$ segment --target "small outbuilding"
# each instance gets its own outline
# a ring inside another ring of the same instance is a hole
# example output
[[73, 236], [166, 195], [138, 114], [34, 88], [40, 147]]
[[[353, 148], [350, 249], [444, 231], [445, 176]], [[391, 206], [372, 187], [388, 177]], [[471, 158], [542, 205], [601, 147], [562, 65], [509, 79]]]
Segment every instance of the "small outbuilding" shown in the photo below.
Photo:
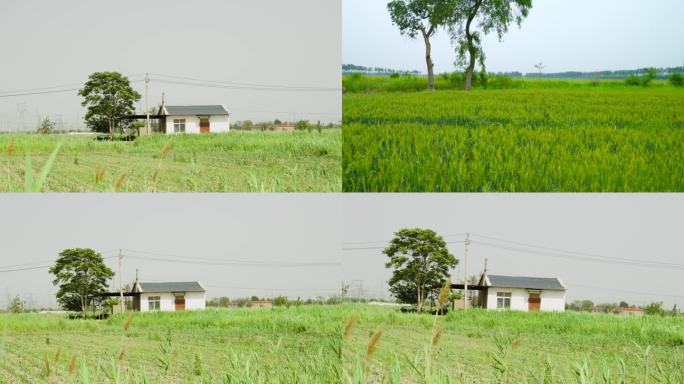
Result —
[[[479, 292], [476, 301], [476, 306], [492, 310], [500, 309], [526, 311], [557, 311], [561, 312], [565, 310], [565, 295], [566, 289], [559, 278], [513, 276], [483, 274], [476, 285], [469, 285], [467, 289]], [[452, 289], [464, 289], [464, 284], [452, 284]]]
[[162, 133], [171, 134], [194, 133], [215, 133], [228, 132], [230, 129], [230, 115], [224, 105], [194, 105], [180, 106], [162, 105], [158, 114], [161, 116], [160, 123], [160, 129]]
[[134, 309], [142, 312], [153, 311], [171, 311], [194, 310], [202, 310], [206, 308], [206, 291], [200, 282], [194, 281], [190, 282], [136, 282], [131, 291], [133, 298], [133, 303]]

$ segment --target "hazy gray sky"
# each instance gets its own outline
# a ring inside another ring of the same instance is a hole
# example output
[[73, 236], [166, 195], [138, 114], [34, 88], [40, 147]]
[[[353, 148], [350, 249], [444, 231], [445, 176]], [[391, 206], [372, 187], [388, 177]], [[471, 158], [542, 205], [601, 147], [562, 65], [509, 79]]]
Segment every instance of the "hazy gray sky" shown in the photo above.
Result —
[[[681, 20], [684, 10], [684, 0], [654, 0], [646, 2], [639, 0], [533, 0], [533, 8], [520, 29], [514, 25], [500, 44], [495, 36], [488, 36], [483, 42], [487, 60], [487, 69], [491, 71], [508, 71], [535, 72], [534, 64], [542, 61], [546, 66], [546, 72], [630, 69], [652, 66], [682, 66], [684, 59], [684, 45], [680, 43], [684, 33], [684, 24]], [[342, 5], [343, 23], [343, 63], [425, 71], [424, 46], [422, 38], [414, 40], [400, 35], [399, 31], [392, 23], [386, 9], [387, 0], [344, 0]], [[455, 54], [446, 32], [442, 31], [433, 39], [433, 58], [437, 72], [453, 71]]]
[[[223, 82], [285, 86], [340, 88], [341, 28], [341, 0], [206, 0], [189, 2], [178, 0], [123, 1], [86, 0], [37, 1], [3, 0], [0, 6], [0, 45], [2, 52], [0, 63], [0, 95], [4, 92], [83, 83], [91, 72], [109, 70], [131, 75], [131, 79], [141, 79], [145, 72]], [[259, 91], [209, 88], [153, 82], [160, 77], [152, 75], [150, 90], [150, 105], [157, 105], [165, 91], [167, 104], [225, 104], [233, 114], [233, 120], [305, 119], [338, 122], [341, 118], [341, 92]], [[81, 99], [75, 91], [67, 93], [0, 98], [0, 130], [15, 129], [20, 122], [18, 110], [24, 110], [24, 124], [34, 130], [40, 115], [61, 118], [69, 124], [81, 124], [84, 112], [80, 106]], [[135, 83], [135, 88], [144, 96], [144, 83]]]
[[[0, 270], [15, 269], [52, 264], [61, 250], [73, 247], [89, 247], [102, 252], [104, 257], [115, 256], [120, 248], [124, 249], [123, 281], [132, 282], [138, 267], [141, 281], [180, 281], [199, 280], [208, 287], [208, 297], [226, 295], [232, 298], [259, 295], [284, 294], [291, 298], [339, 295], [341, 285], [339, 224], [341, 212], [341, 194], [96, 194], [9, 194], [0, 197], [2, 244], [0, 248]], [[53, 280], [45, 268], [34, 270], [0, 273], [0, 307], [5, 308], [8, 295], [19, 295], [28, 301], [32, 296], [35, 306], [55, 305]], [[205, 259], [323, 263], [330, 265], [298, 267], [209, 265], [138, 259], [133, 256], [172, 260], [186, 259], [201, 261]], [[117, 259], [108, 259], [106, 263], [116, 271]]]
[[[568, 287], [567, 300], [588, 298], [598, 302], [624, 299], [639, 305], [662, 299], [669, 308], [675, 303], [681, 308], [684, 304], [684, 270], [591, 262], [496, 248], [481, 243], [499, 244], [511, 248], [522, 248], [518, 245], [490, 240], [484, 236], [577, 252], [596, 254], [603, 256], [666, 262], [684, 265], [684, 195], [640, 194], [439, 194], [345, 194], [343, 203], [342, 238], [346, 248], [364, 248], [384, 247], [398, 229], [419, 227], [434, 229], [448, 241], [462, 241], [466, 232], [472, 233], [472, 243], [469, 249], [468, 275], [482, 273], [485, 258], [488, 258], [488, 271], [494, 274], [551, 277], [560, 277]], [[351, 284], [351, 293], [357, 294], [361, 279], [366, 295], [381, 296], [386, 295], [386, 282], [392, 273], [383, 266], [387, 258], [379, 249], [343, 251], [343, 279]], [[464, 244], [449, 244], [450, 251], [459, 259], [463, 260]], [[454, 273], [454, 280], [462, 280], [463, 264]], [[549, 253], [549, 250], [529, 248], [534, 252]]]

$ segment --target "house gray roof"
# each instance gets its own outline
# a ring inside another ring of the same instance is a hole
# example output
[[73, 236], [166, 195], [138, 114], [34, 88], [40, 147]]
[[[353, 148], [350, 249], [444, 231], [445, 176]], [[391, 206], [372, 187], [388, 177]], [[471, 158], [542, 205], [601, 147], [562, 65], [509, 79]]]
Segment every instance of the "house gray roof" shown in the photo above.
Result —
[[142, 292], [205, 292], [205, 290], [198, 281], [191, 282], [159, 282], [149, 283], [139, 282], [137, 283], [140, 288], [141, 293]]
[[565, 288], [559, 280], [558, 278], [523, 277], [517, 276], [487, 275], [490, 286], [498, 287], [513, 288], [558, 290], [565, 290]]
[[223, 105], [198, 105], [178, 106], [164, 105], [164, 111], [166, 115], [176, 116], [209, 115], [230, 115]]

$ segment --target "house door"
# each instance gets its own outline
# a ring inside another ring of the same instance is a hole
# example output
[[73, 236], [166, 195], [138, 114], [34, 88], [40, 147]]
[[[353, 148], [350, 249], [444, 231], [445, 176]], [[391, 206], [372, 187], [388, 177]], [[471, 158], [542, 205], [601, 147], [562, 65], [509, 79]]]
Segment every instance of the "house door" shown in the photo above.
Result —
[[175, 310], [177, 311], [181, 311], [185, 309], [185, 300], [184, 296], [175, 296]]
[[540, 295], [539, 293], [529, 293], [528, 304], [528, 311], [539, 311], [540, 309], [541, 300]]
[[209, 119], [205, 118], [201, 118], [200, 121], [200, 133], [210, 133], [210, 128]]

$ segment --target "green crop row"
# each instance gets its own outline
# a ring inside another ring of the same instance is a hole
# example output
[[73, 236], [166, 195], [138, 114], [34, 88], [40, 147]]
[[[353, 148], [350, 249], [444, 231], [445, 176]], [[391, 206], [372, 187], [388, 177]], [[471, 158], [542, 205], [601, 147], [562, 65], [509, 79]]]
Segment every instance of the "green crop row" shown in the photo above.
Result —
[[674, 88], [661, 90], [551, 89], [484, 91], [465, 92], [453, 91], [402, 93], [349, 94], [344, 97], [343, 166], [343, 190], [348, 191], [452, 191], [485, 192], [489, 191], [532, 192], [564, 191], [575, 192], [624, 191], [684, 191], [684, 93]]

